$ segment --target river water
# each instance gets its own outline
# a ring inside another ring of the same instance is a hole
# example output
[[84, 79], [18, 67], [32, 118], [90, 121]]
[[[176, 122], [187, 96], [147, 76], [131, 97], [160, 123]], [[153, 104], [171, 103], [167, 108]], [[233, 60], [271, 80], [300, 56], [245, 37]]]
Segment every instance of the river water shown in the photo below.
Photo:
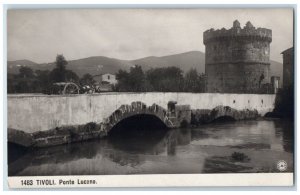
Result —
[[273, 120], [261, 120], [228, 122], [203, 125], [196, 128], [190, 128], [167, 130], [142, 130], [132, 133], [127, 133], [120, 136], [110, 136], [104, 139], [72, 144], [32, 150], [19, 149], [9, 147], [8, 155], [9, 163], [9, 176], [57, 175], [94, 175], [117, 174], [156, 174], [205, 173], [235, 173], [280, 172], [277, 167], [277, 161], [284, 160], [287, 164], [286, 172], [293, 172], [293, 123], [290, 121], [271, 119]]

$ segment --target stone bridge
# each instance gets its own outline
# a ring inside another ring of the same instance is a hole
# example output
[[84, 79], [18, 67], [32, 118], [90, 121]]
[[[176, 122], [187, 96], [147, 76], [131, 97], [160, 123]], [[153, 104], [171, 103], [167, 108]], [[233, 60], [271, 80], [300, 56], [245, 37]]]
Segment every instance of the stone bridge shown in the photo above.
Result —
[[131, 117], [139, 115], [150, 115], [164, 124], [167, 128], [175, 128], [185, 125], [197, 125], [210, 122], [225, 116], [236, 120], [253, 119], [272, 111], [274, 107], [275, 95], [259, 94], [229, 94], [207, 93], [158, 93], [111, 93], [75, 95], [39, 95], [35, 94], [19, 95], [8, 95], [8, 141], [14, 143], [25, 146], [42, 147], [86, 140], [106, 136], [115, 125]]

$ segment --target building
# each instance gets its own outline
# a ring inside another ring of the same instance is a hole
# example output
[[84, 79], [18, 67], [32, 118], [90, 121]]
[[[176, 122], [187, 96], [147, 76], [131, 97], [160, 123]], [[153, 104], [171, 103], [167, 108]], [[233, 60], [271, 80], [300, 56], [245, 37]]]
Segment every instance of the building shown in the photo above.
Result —
[[281, 53], [283, 56], [283, 88], [286, 88], [292, 85], [294, 80], [294, 49], [293, 47], [286, 50]]
[[97, 83], [102, 84], [110, 84], [114, 85], [117, 84], [116, 76], [113, 74], [107, 73], [105, 74], [97, 75], [93, 76], [94, 79]]
[[108, 74], [104, 74], [100, 77], [102, 78], [102, 82], [106, 82], [113, 85], [117, 84], [116, 76], [112, 74], [106, 73]]
[[105, 74], [97, 75], [93, 76], [93, 77], [96, 82], [96, 89], [98, 92], [113, 91], [114, 85], [118, 84], [117, 83], [116, 76], [112, 74], [107, 73]]
[[262, 87], [266, 84], [270, 84], [270, 44], [272, 40], [272, 32], [270, 29], [260, 28], [256, 28], [249, 22], [247, 22], [244, 28], [241, 28], [239, 23], [236, 19], [233, 23], [233, 27], [228, 30], [224, 28], [217, 30], [212, 29], [208, 30], [203, 33], [203, 41], [205, 45], [205, 73], [207, 77], [207, 92], [226, 93], [258, 93], [262, 91]]

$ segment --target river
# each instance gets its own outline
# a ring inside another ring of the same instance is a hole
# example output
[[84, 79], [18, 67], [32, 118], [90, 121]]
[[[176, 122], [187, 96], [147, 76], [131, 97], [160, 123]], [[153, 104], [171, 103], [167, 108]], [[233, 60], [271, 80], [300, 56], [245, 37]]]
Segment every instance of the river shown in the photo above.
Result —
[[62, 175], [91, 175], [124, 174], [165, 174], [198, 173], [246, 173], [269, 172], [280, 172], [277, 167], [278, 161], [284, 160], [287, 164], [286, 172], [293, 172], [293, 123], [290, 121], [276, 119], [262, 120], [240, 121], [235, 121], [203, 125], [196, 128], [189, 128], [166, 130], [141, 130], [132, 132], [128, 129], [121, 136], [109, 136], [103, 139], [39, 149], [26, 149], [13, 147], [9, 146], [8, 157], [9, 176]]

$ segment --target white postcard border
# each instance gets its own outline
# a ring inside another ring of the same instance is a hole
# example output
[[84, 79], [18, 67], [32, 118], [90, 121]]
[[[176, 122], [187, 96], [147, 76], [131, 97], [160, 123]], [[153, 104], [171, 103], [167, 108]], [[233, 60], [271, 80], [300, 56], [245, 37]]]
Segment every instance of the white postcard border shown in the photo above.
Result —
[[293, 173], [252, 173], [236, 174], [238, 173], [230, 174], [225, 173], [221, 174], [170, 174], [136, 175], [101, 175], [67, 176], [32, 176], [12, 177], [8, 177], [8, 184], [9, 188], [76, 188], [89, 187], [87, 188], [96, 187], [203, 187], [208, 186], [212, 187], [223, 186], [248, 186], [246, 187], [255, 186], [293, 186], [294, 184]]

